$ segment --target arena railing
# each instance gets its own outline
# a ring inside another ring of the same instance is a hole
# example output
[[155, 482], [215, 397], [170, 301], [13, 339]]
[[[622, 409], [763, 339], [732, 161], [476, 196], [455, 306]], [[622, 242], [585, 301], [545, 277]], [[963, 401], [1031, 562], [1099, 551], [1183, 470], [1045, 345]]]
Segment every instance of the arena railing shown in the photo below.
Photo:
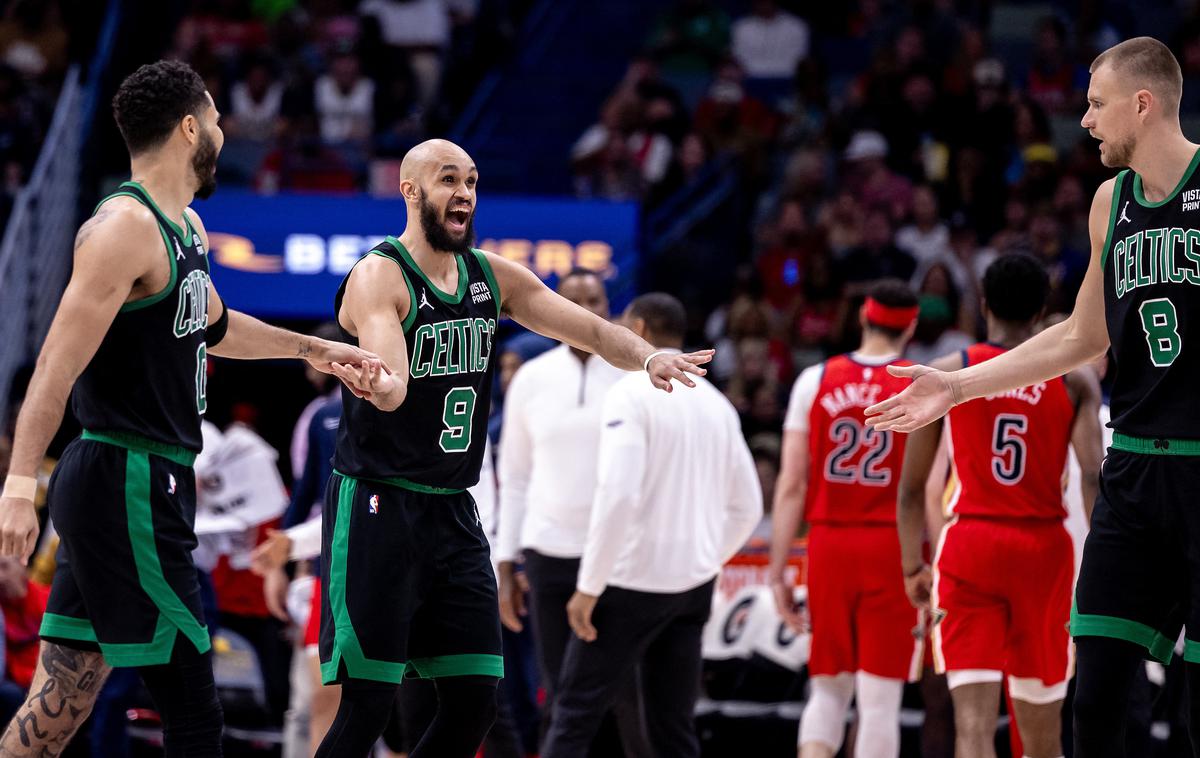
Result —
[[14, 372], [36, 359], [69, 277], [75, 228], [80, 212], [80, 186], [84, 147], [90, 138], [101, 91], [112, 59], [124, 5], [120, 0], [112, 0], [107, 6], [94, 53], [86, 69], [86, 79], [79, 64], [72, 65], [65, 78], [42, 147], [27, 183], [17, 194], [0, 245], [0, 426], [8, 420], [9, 398]]
[[84, 99], [79, 67], [75, 65], [68, 70], [44, 143], [29, 181], [17, 194], [0, 247], [0, 320], [4, 335], [0, 342], [0, 419], [7, 419], [9, 394], [14, 372], [35, 357], [58, 304], [70, 270], [72, 241], [78, 208], [81, 140], [80, 118]]

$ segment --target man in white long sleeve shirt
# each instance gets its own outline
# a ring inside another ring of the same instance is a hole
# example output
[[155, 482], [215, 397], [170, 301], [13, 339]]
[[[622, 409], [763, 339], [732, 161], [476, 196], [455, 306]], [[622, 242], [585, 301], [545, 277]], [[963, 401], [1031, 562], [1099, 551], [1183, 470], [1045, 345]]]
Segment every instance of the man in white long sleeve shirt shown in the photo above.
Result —
[[[598, 462], [598, 484], [575, 593], [568, 605], [568, 619], [576, 636], [568, 645], [543, 758], [566, 758], [580, 755], [616, 696], [622, 679], [640, 660], [642, 667], [648, 735], [656, 755], [691, 758], [700, 755], [693, 717], [701, 670], [701, 631], [709, 615], [715, 578], [723, 564], [743, 545], [762, 515], [762, 497], [752, 457], [742, 435], [736, 411], [719, 391], [702, 379], [694, 390], [653, 398], [625, 378], [615, 384], [605, 401]], [[686, 324], [683, 306], [669, 294], [653, 293], [636, 298], [622, 318], [625, 325], [651, 343], [673, 351], [681, 347]]]
[[[596, 485], [596, 455], [599, 443], [602, 402], [610, 387], [626, 374], [598, 357], [563, 344], [520, 366], [506, 393], [498, 462], [500, 515], [495, 556], [497, 561], [501, 621], [514, 633], [523, 629], [524, 595], [515, 573], [516, 564], [524, 562], [539, 664], [546, 693], [545, 714], [551, 712], [563, 657], [571, 633], [564, 610], [574, 591]], [[557, 293], [603, 318], [609, 318], [609, 305], [603, 282], [596, 272], [576, 268], [561, 279]], [[635, 758], [645, 753], [636, 683], [632, 676], [617, 707], [618, 727], [627, 758]]]

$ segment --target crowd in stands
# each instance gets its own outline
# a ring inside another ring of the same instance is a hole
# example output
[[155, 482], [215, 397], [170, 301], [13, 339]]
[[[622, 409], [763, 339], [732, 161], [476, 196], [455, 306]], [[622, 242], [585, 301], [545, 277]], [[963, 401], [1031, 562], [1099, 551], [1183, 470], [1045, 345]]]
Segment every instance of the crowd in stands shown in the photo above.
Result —
[[4, 228], [16, 194], [29, 178], [52, 115], [58, 91], [68, 66], [69, 35], [60, 0], [9, 0], [0, 3], [0, 229]]
[[[578, 138], [571, 157], [579, 196], [641, 200], [648, 212], [689, 182], [713, 183], [712, 165], [737, 173], [749, 243], [729, 251], [739, 264], [728, 298], [716, 311], [700, 304], [694, 341], [719, 347], [713, 374], [742, 413], [744, 429], [760, 451], [776, 450], [787, 389], [802, 368], [857, 344], [857, 310], [866, 285], [884, 276], [907, 280], [920, 294], [920, 323], [907, 357], [924, 362], [971, 344], [981, 333], [977, 282], [988, 263], [1001, 253], [1025, 251], [1048, 267], [1054, 288], [1049, 311], [1070, 311], [1089, 258], [1088, 216], [1093, 190], [1112, 173], [1101, 166], [1096, 143], [1080, 128], [1091, 61], [1100, 51], [1131, 35], [1152, 34], [1171, 44], [1187, 75], [1200, 69], [1200, 15], [1173, 9], [1148, 28], [1127, 3], [1061, 2], [1049, 16], [1026, 18], [1018, 44], [996, 19], [1005, 8], [981, 2], [860, 2], [827, 6], [777, 0], [736, 3], [711, 0], [677, 0], [660, 20], [600, 111], [598, 121]], [[1184, 122], [1200, 113], [1200, 95], [1193, 91], [1182, 104]]]
[[527, 3], [496, 0], [318, 0], [263, 3], [246, 0], [198, 0], [178, 27], [168, 55], [190, 63], [203, 77], [221, 113], [226, 140], [220, 166], [222, 180], [238, 185], [249, 185], [266, 194], [284, 190], [350, 192], [369, 188], [387, 191], [387, 181], [371, 182], [372, 167], [402, 156], [412, 145], [445, 130], [456, 109], [461, 108], [493, 58], [504, 50]]

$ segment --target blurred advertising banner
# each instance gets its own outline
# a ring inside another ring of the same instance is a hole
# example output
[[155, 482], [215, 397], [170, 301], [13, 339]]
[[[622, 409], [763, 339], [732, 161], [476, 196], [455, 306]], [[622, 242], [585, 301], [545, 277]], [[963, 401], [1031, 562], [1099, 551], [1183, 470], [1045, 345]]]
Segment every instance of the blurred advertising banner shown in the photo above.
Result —
[[[343, 277], [362, 254], [390, 234], [399, 236], [405, 225], [405, 206], [402, 200], [376, 198], [365, 195], [343, 196], [296, 194], [260, 195], [245, 191], [223, 190], [194, 205], [209, 232], [211, 276], [223, 299], [235, 308], [263, 317], [331, 319], [334, 295]], [[614, 313], [622, 309], [636, 293], [638, 254], [638, 212], [636, 204], [561, 198], [482, 196], [474, 219], [479, 247], [524, 264], [553, 287], [558, 277], [576, 266], [604, 272]]]

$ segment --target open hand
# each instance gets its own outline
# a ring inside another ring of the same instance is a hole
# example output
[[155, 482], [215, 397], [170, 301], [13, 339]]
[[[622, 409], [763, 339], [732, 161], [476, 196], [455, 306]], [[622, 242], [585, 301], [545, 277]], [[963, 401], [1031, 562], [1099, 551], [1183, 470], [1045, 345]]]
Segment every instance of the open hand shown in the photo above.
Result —
[[390, 411], [398, 407], [403, 398], [399, 391], [402, 385], [380, 359], [368, 359], [358, 366], [336, 362], [331, 364], [333, 375], [337, 376], [351, 391], [355, 396], [366, 400], [382, 410]]
[[958, 402], [954, 385], [949, 373], [921, 365], [909, 366], [888, 365], [888, 372], [895, 376], [913, 378], [913, 383], [901, 392], [866, 409], [867, 424], [881, 431], [912, 432], [943, 416]]
[[667, 392], [672, 392], [671, 379], [676, 379], [686, 386], [695, 388], [695, 383], [686, 375], [706, 376], [707, 370], [699, 366], [712, 360], [715, 350], [707, 349], [690, 353], [666, 353], [655, 356], [646, 367], [654, 386]]
[[313, 340], [310, 346], [310, 352], [302, 356], [311, 365], [320, 372], [331, 374], [336, 374], [333, 368], [333, 364], [345, 364], [357, 367], [369, 361], [376, 361], [382, 364], [382, 360], [378, 355], [354, 346], [342, 342], [323, 340]]

